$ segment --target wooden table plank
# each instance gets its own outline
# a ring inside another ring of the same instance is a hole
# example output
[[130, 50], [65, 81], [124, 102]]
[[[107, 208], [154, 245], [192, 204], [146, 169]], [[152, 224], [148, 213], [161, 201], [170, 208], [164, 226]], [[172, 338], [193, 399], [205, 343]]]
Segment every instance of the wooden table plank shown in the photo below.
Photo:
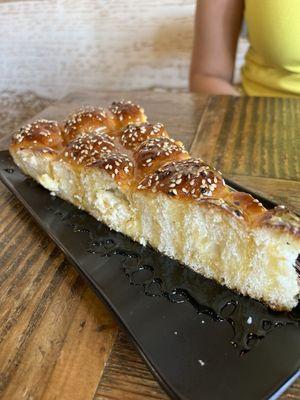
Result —
[[[0, 397], [6, 399], [22, 398], [43, 399], [92, 399], [96, 391], [95, 399], [168, 399], [125, 334], [117, 328], [111, 315], [92, 293], [47, 237], [33, 222], [23, 208], [1, 184], [0, 194]], [[150, 120], [164, 122], [169, 132], [191, 149], [193, 154], [201, 156], [224, 170], [227, 175], [242, 184], [280, 201], [285, 202], [299, 210], [299, 139], [300, 107], [296, 100], [281, 100], [216, 97], [209, 98], [185, 93], [181, 94], [153, 92], [111, 92], [107, 93], [79, 92], [68, 96], [60, 102], [53, 104], [41, 113], [39, 117], [62, 118], [77, 106], [86, 103], [105, 105], [115, 99], [129, 98], [140, 102], [145, 108]], [[7, 117], [11, 106], [0, 109], [7, 122], [0, 129], [5, 134], [18, 123]], [[300, 384], [298, 380], [282, 398], [300, 398]], [[43, 99], [33, 107], [28, 107], [28, 112], [22, 115], [31, 118], [34, 114], [33, 109], [39, 111], [47, 100]], [[195, 136], [199, 119], [200, 125]]]
[[200, 156], [209, 163], [213, 164], [225, 174], [267, 177], [277, 179], [300, 180], [300, 172], [299, 152], [300, 148], [300, 101], [295, 99], [250, 98], [246, 97], [240, 98], [221, 96], [223, 97], [211, 97], [199, 124], [198, 130], [193, 142], [191, 150], [193, 154]]
[[118, 399], [131, 400], [149, 399], [164, 400], [169, 399], [160, 386], [153, 377], [141, 356], [137, 352], [133, 344], [123, 332], [120, 332], [112, 350], [111, 356], [106, 365], [103, 376], [96, 394], [95, 400], [120, 400]]
[[68, 398], [81, 399], [92, 398], [95, 392], [106, 361], [111, 349], [117, 330], [114, 320], [103, 305], [89, 289], [73, 268], [64, 259], [63, 255], [50, 240], [36, 225], [17, 200], [1, 185], [0, 198], [5, 200], [1, 209], [0, 255], [1, 259], [0, 292], [0, 356], [1, 364], [0, 387], [1, 399], [36, 398], [60, 398], [60, 393], [73, 395]]
[[[86, 399], [93, 398], [106, 361], [111, 350], [117, 334], [116, 323], [112, 320], [111, 315], [103, 304], [99, 302], [95, 294], [86, 286], [80, 302], [69, 328], [62, 351], [60, 353], [47, 384], [47, 387], [42, 396], [42, 400], [67, 399], [74, 399], [79, 398]], [[91, 367], [99, 373], [91, 374]], [[80, 368], [74, 368], [74, 364], [80, 366]], [[84, 357], [84, 363], [81, 362]]]

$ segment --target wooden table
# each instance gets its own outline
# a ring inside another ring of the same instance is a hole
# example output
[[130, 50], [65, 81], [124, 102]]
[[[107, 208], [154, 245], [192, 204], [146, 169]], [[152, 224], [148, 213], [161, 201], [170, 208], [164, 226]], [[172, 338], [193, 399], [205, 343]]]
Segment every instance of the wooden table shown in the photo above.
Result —
[[[86, 285], [47, 236], [38, 228], [14, 196], [1, 185], [0, 192], [0, 398], [5, 400], [26, 399], [57, 399], [61, 400], [118, 399], [168, 399], [125, 334], [116, 324], [112, 316]], [[95, 104], [106, 105], [114, 99], [129, 98], [142, 104], [145, 108], [150, 120], [164, 122], [169, 132], [175, 137], [182, 140], [193, 155], [200, 156], [224, 171], [225, 175], [251, 189], [300, 211], [300, 165], [298, 156], [300, 148], [300, 101], [287, 99], [234, 98], [228, 97], [207, 97], [184, 93], [160, 92], [114, 92], [105, 93], [75, 92], [56, 104], [32, 95], [31, 102], [9, 104], [9, 98], [0, 98], [0, 131], [3, 135], [44, 107], [50, 105], [39, 116], [50, 118], [61, 118], [80, 104]], [[300, 399], [300, 379], [281, 398], [286, 399]], [[5, 137], [1, 145], [3, 149], [7, 142]]]

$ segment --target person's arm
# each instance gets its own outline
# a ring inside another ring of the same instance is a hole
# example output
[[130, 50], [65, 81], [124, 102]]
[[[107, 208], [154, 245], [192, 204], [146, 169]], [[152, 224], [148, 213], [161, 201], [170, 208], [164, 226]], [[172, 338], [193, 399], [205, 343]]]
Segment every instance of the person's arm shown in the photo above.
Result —
[[195, 21], [195, 30], [194, 45], [190, 73], [190, 90], [194, 92], [200, 92], [208, 94], [223, 94], [238, 95], [238, 92], [232, 84], [236, 51], [238, 39], [242, 24], [244, 7], [244, 0], [198, 0]]

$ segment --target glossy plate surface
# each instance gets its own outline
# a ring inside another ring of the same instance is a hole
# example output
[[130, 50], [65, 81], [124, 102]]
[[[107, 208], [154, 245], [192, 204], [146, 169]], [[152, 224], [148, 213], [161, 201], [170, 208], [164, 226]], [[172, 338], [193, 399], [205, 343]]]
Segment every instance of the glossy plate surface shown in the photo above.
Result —
[[198, 274], [148, 247], [143, 247], [123, 235], [110, 230], [92, 217], [68, 203], [50, 195], [48, 191], [23, 174], [13, 163], [8, 152], [0, 152], [0, 179], [18, 198], [36, 221], [64, 253], [70, 261], [85, 278], [97, 294], [111, 309], [128, 332], [153, 372], [170, 396], [176, 399], [250, 399], [275, 398], [299, 375], [300, 361], [300, 305], [290, 313], [275, 313], [257, 301], [239, 295]]

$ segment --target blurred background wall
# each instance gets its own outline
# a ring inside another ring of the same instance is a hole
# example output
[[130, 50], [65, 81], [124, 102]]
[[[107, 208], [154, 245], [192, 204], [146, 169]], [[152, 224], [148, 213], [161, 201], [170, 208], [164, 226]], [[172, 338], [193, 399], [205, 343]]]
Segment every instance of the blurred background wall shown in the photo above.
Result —
[[[0, 90], [15, 90], [19, 92], [30, 90], [42, 95], [57, 98], [71, 91], [82, 87], [101, 90], [128, 89], [147, 89], [156, 87], [188, 89], [188, 73], [192, 44], [195, 0], [14, 0], [0, 0]], [[238, 54], [237, 75], [244, 53], [245, 44], [242, 40]]]

